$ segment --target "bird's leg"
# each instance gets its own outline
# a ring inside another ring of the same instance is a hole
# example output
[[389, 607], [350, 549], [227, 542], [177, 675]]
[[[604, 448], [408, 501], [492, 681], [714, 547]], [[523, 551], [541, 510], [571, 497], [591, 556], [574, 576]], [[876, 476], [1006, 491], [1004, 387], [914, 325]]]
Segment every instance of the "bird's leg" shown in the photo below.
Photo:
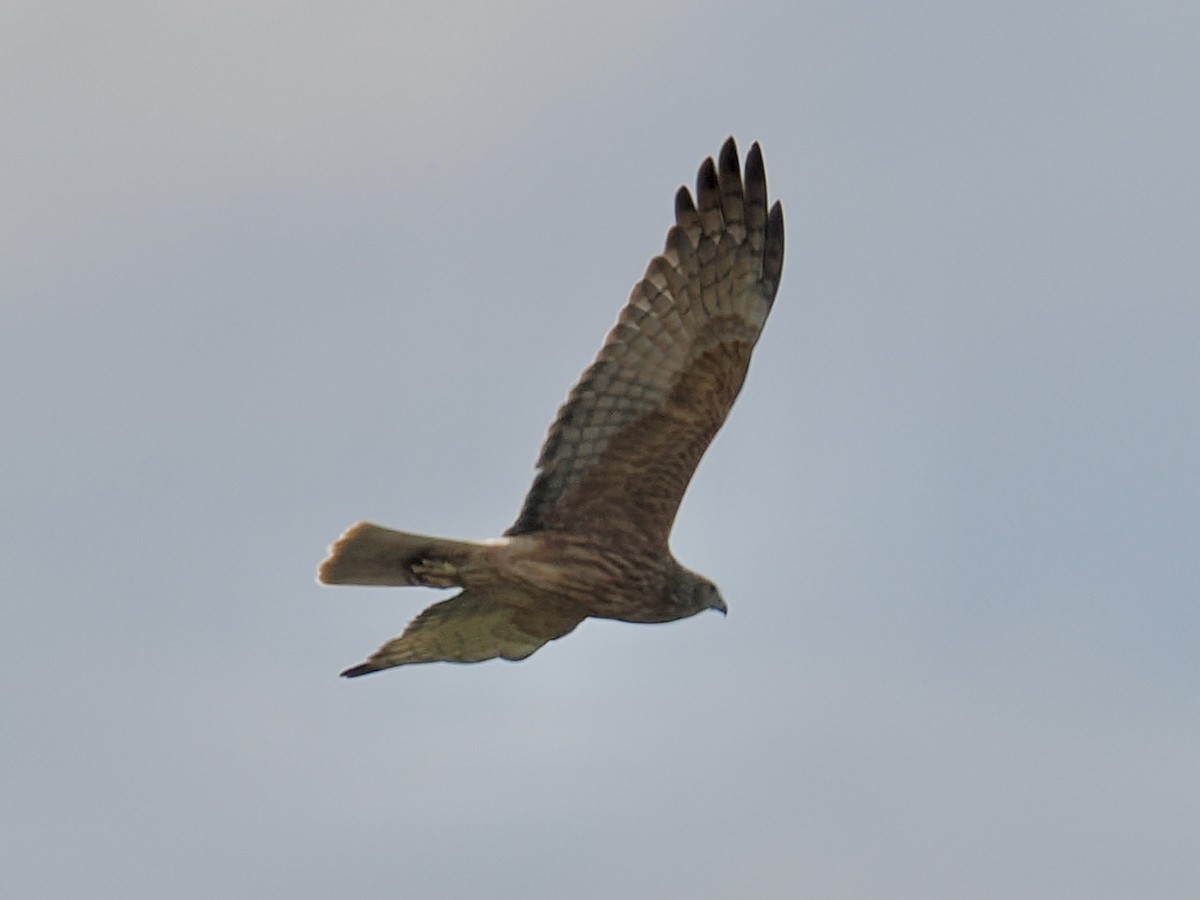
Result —
[[423, 559], [412, 564], [411, 569], [421, 585], [440, 588], [446, 588], [461, 585], [458, 568], [452, 563], [442, 560]]

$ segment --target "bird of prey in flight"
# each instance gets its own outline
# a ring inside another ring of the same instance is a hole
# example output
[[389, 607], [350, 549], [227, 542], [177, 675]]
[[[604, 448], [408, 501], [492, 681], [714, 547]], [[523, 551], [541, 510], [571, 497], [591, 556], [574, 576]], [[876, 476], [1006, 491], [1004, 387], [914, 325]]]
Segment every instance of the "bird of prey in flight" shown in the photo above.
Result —
[[711, 581], [677, 562], [667, 544], [677, 509], [698, 463], [736, 399], [780, 282], [784, 250], [782, 205], [769, 206], [761, 148], [752, 145], [742, 170], [735, 141], [728, 139], [715, 162], [708, 157], [699, 168], [694, 195], [682, 186], [675, 197], [675, 218], [661, 254], [652, 259], [598, 353], [559, 410], [538, 457], [536, 477], [514, 524], [497, 540], [473, 542], [416, 535], [360, 521], [334, 542], [317, 576], [325, 584], [459, 587], [461, 592], [422, 611], [402, 633], [342, 675], [354, 677], [400, 665], [437, 661], [476, 662], [497, 657], [518, 661], [592, 617], [643, 623], [672, 622], [711, 608], [725, 612], [723, 597]]

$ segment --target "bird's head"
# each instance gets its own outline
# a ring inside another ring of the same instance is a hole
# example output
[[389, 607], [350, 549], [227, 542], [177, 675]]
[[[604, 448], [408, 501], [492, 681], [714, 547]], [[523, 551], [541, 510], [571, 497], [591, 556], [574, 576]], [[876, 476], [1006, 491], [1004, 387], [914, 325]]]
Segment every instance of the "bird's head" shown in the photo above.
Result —
[[728, 610], [719, 589], [713, 582], [701, 575], [684, 569], [684, 576], [674, 593], [677, 603], [682, 607], [680, 617], [691, 616], [709, 609], [717, 610], [724, 615]]
[[710, 581], [706, 581], [705, 602], [705, 608], [718, 611], [723, 615], [727, 615], [727, 607], [723, 598], [719, 590], [715, 584]]

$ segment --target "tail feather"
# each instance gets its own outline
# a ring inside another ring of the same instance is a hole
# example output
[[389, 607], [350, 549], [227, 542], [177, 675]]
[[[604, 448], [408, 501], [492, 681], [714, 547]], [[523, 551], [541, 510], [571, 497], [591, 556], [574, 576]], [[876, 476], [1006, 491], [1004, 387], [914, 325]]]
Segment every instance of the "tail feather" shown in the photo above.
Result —
[[466, 564], [477, 546], [473, 543], [406, 533], [360, 521], [347, 530], [330, 548], [328, 555], [319, 568], [318, 581], [326, 584], [391, 585], [395, 586], [414, 585], [449, 586], [458, 582], [452, 575], [443, 575], [436, 580], [414, 571], [414, 565], [421, 566], [430, 561], [449, 564], [449, 571]]

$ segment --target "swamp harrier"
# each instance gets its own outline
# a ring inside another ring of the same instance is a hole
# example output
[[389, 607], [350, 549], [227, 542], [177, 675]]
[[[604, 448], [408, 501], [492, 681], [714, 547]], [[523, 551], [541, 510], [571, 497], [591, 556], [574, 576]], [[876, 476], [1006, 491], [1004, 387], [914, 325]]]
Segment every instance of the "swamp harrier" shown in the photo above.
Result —
[[522, 660], [547, 642], [566, 635], [588, 616], [640, 623], [668, 622], [726, 606], [715, 584], [675, 561], [667, 542], [676, 512], [697, 464], [728, 413], [742, 385], [754, 346], [770, 311], [781, 276], [785, 229], [779, 202], [769, 209], [762, 156], [757, 143], [750, 148], [743, 176], [733, 138], [724, 144], [716, 164], [709, 157], [699, 168], [695, 199], [685, 186], [675, 195], [676, 224], [668, 231], [664, 251], [651, 262], [598, 353], [560, 409], [539, 455], [536, 478], [514, 525], [495, 541], [471, 542], [415, 535], [360, 522], [341, 535], [319, 568], [319, 581], [328, 584], [460, 587], [462, 592], [425, 610], [401, 634], [342, 675], [352, 677], [400, 665], [437, 661], [476, 662], [496, 657]]

